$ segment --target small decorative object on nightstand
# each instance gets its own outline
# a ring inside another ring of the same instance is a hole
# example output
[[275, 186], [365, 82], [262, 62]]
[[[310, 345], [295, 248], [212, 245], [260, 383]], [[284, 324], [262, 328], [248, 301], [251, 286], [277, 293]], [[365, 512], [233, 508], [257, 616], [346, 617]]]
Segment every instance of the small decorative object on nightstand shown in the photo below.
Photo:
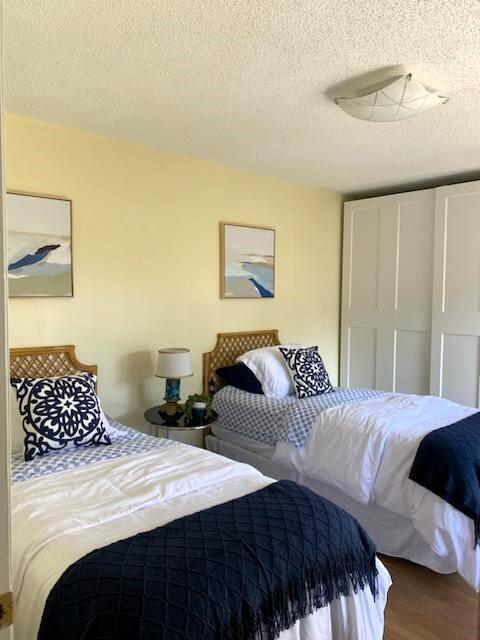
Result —
[[206, 403], [203, 401], [198, 401], [193, 403], [192, 408], [192, 422], [194, 426], [199, 426], [203, 425], [206, 417]]
[[165, 395], [165, 403], [159, 407], [159, 413], [165, 424], [175, 425], [182, 416], [184, 412], [182, 405], [179, 404], [180, 396], [180, 379], [184, 377], [188, 377], [193, 375], [190, 350], [185, 348], [166, 348], [158, 350], [158, 359], [157, 364], [156, 377], [166, 378]]
[[193, 394], [188, 397], [185, 403], [184, 410], [185, 416], [193, 425], [200, 426], [209, 420], [211, 413], [211, 399], [208, 395], [200, 394]]
[[176, 424], [167, 423], [162, 417], [160, 413], [161, 406], [156, 406], [147, 410], [144, 415], [146, 420], [155, 426], [157, 437], [159, 428], [163, 430], [164, 436], [168, 439], [176, 434], [180, 432], [199, 431], [203, 431], [203, 446], [205, 446], [205, 436], [209, 435], [212, 425], [217, 421], [218, 417], [215, 411], [211, 410], [208, 416], [204, 420], [202, 425], [197, 425], [193, 424], [192, 420], [185, 415], [180, 418]]

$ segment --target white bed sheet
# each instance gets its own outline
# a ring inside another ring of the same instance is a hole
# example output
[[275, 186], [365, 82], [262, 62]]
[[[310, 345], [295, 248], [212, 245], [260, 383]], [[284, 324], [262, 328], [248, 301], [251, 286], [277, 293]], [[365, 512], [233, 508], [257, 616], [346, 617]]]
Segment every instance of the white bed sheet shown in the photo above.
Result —
[[276, 448], [275, 446], [267, 444], [255, 439], [247, 437], [229, 429], [224, 428], [216, 422], [212, 426], [212, 432], [218, 439], [236, 446], [267, 459], [273, 458]]
[[[208, 452], [182, 445], [171, 448], [128, 456], [69, 471], [64, 471], [14, 485], [12, 489], [12, 519], [14, 584], [17, 610], [15, 633], [16, 640], [33, 640], [37, 635], [47, 596], [66, 568], [92, 550], [164, 524], [177, 518], [221, 503], [267, 486], [273, 481], [251, 467], [234, 462]], [[381, 640], [383, 633], [383, 615], [391, 576], [378, 560], [380, 595], [375, 601], [368, 588], [334, 602], [330, 606], [318, 610], [281, 634], [281, 640]]]

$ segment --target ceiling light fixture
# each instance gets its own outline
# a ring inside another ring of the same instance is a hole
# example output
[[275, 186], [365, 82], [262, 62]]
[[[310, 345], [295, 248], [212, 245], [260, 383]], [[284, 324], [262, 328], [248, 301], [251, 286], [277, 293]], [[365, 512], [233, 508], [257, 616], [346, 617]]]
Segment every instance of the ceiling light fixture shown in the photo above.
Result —
[[352, 98], [338, 98], [334, 101], [349, 115], [358, 119], [379, 122], [387, 122], [408, 119], [420, 114], [440, 104], [444, 104], [448, 101], [448, 97], [439, 94], [439, 92], [430, 90], [412, 78], [412, 73], [390, 81], [374, 91]]

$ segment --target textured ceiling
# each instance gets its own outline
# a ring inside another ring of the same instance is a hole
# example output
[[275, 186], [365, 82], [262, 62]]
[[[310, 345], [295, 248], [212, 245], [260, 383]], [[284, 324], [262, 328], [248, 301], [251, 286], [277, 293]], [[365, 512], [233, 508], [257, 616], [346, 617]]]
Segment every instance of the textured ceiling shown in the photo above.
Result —
[[[350, 193], [384, 188], [450, 175], [480, 171], [480, 0], [4, 0], [6, 110], [69, 126], [94, 131], [251, 170]], [[331, 101], [335, 95], [347, 95], [405, 70], [451, 98], [447, 104], [411, 120], [395, 123], [371, 123], [352, 119]]]

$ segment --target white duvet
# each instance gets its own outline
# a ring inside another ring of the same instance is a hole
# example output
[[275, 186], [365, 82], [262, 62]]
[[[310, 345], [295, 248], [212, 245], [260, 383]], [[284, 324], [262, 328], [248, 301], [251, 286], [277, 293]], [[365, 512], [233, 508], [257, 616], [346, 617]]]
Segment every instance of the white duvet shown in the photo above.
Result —
[[333, 486], [363, 505], [375, 504], [412, 520], [415, 528], [434, 551], [440, 556], [453, 558], [458, 572], [478, 591], [480, 587], [480, 551], [474, 549], [474, 534], [473, 521], [440, 498], [408, 478], [419, 444], [426, 434], [438, 428], [452, 424], [478, 411], [437, 397], [399, 394], [387, 394], [376, 399], [348, 404], [324, 410], [319, 415], [309, 440], [304, 449], [297, 449], [285, 443], [278, 443], [274, 459], [294, 466], [299, 473], [307, 477]]
[[[37, 635], [47, 596], [66, 568], [92, 550], [164, 524], [175, 519], [263, 488], [272, 482], [253, 468], [201, 450], [182, 445], [95, 464], [69, 471], [60, 472], [14, 485], [12, 491], [14, 584], [17, 610], [15, 632], [15, 640], [34, 640]], [[346, 598], [341, 598], [298, 622], [295, 627], [281, 633], [281, 640], [381, 640], [383, 633], [383, 613], [391, 577], [378, 560], [380, 596], [374, 600], [368, 588]]]

